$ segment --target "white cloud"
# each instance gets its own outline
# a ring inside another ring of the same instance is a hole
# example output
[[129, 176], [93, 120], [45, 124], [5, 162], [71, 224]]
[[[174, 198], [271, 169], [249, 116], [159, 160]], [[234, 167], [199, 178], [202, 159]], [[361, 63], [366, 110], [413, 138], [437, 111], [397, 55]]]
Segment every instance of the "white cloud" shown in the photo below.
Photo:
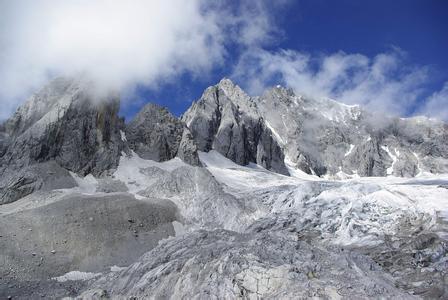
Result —
[[[0, 1], [0, 120], [5, 119], [31, 92], [44, 84], [49, 78], [60, 75], [84, 74], [106, 89], [128, 89], [139, 83], [156, 89], [160, 83], [174, 80], [186, 72], [203, 79], [216, 67], [232, 63], [235, 53], [242, 53], [231, 77], [241, 83], [251, 94], [260, 94], [266, 87], [280, 83], [294, 88], [297, 92], [312, 96], [327, 96], [349, 104], [358, 103], [370, 109], [405, 115], [414, 108], [427, 81], [427, 68], [408, 68], [405, 56], [398, 48], [371, 58], [361, 54], [349, 54], [342, 52], [316, 56], [292, 50], [268, 51], [262, 47], [275, 45], [282, 35], [275, 23], [273, 10], [277, 10], [287, 4], [289, 0], [279, 0], [275, 2], [242, 0], [238, 1], [176, 0], [38, 0]], [[446, 119], [445, 99], [447, 87], [431, 97], [421, 112]]]
[[431, 116], [439, 119], [448, 122], [448, 82], [445, 82], [443, 88], [439, 91], [434, 93], [429, 97], [427, 98], [425, 102], [419, 110], [418, 113]]
[[233, 76], [238, 81], [253, 94], [260, 94], [265, 88], [279, 83], [291, 87], [298, 93], [315, 97], [329, 97], [348, 104], [360, 104], [372, 110], [386, 112], [390, 114], [406, 115], [416, 102], [428, 77], [428, 68], [406, 68], [405, 56], [398, 48], [371, 58], [361, 54], [347, 54], [343, 52], [339, 52], [328, 55], [315, 56], [305, 53], [289, 50], [283, 50], [276, 52], [271, 52], [258, 48], [247, 52], [243, 55], [235, 69]]
[[205, 0], [133, 0], [129, 1], [111, 0], [16, 0], [0, 2], [0, 103], [1, 107], [0, 119], [7, 117], [20, 101], [34, 89], [38, 88], [54, 75], [69, 75], [82, 73], [106, 88], [122, 89], [137, 84], [143, 84], [155, 87], [162, 81], [170, 80], [185, 72], [203, 76], [215, 66], [223, 63], [226, 56], [226, 45], [233, 42], [246, 48], [268, 37], [272, 28], [262, 4], [250, 5], [249, 1], [238, 4], [220, 1], [213, 4]]

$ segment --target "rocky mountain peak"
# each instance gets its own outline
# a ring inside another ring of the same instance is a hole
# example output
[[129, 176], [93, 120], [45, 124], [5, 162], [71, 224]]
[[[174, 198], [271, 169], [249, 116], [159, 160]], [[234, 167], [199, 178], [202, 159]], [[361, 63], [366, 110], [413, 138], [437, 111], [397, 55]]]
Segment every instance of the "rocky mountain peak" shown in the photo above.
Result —
[[270, 88], [263, 92], [262, 97], [263, 98], [267, 99], [273, 97], [275, 97], [281, 99], [295, 97], [296, 95], [293, 89], [284, 87], [280, 85], [276, 85], [276, 86]]
[[214, 86], [221, 90], [225, 92], [228, 97], [229, 95], [229, 97], [236, 92], [244, 93], [244, 91], [230, 79], [225, 77], [223, 78]]
[[[98, 175], [118, 165], [120, 154], [128, 148], [119, 134], [124, 128], [124, 120], [118, 116], [120, 104], [118, 96], [112, 94], [104, 95], [104, 98], [94, 98], [90, 90], [91, 86], [89, 82], [81, 79], [58, 78], [30, 97], [4, 125], [7, 137], [2, 146], [1, 166], [0, 171], [2, 178], [0, 182], [0, 202], [9, 202], [14, 200], [42, 187], [44, 183], [40, 181], [42, 168], [38, 166], [54, 161], [50, 168], [63, 168], [67, 177], [71, 177], [66, 170], [85, 175], [90, 173]], [[62, 172], [53, 169], [47, 172], [58, 174]], [[26, 189], [21, 188], [24, 184], [28, 185]]]
[[283, 174], [288, 174], [283, 161], [283, 157], [278, 143], [272, 136], [270, 129], [266, 127], [258, 111], [255, 101], [240, 88], [228, 79], [223, 79], [218, 84], [207, 89], [200, 99], [193, 104], [182, 117], [190, 130], [200, 151], [216, 150], [225, 156], [240, 164], [257, 163], [267, 168]]
[[140, 157], [157, 161], [165, 161], [178, 156], [188, 163], [194, 165], [199, 165], [199, 160], [197, 154], [197, 148], [193, 140], [190, 132], [183, 122], [172, 115], [166, 108], [153, 103], [149, 103], [143, 107], [140, 111], [126, 127], [126, 139], [131, 149], [135, 151]]
[[[448, 292], [446, 288], [447, 224], [447, 177], [428, 174], [448, 171], [448, 125], [421, 118], [403, 119], [380, 116], [329, 99], [305, 97], [283, 87], [273, 87], [258, 97], [251, 97], [228, 79], [208, 88], [180, 120], [159, 104], [146, 104], [127, 125], [119, 115], [119, 96], [95, 93], [91, 84], [58, 78], [33, 96], [0, 129], [0, 278], [7, 284], [0, 285], [0, 298], [26, 299], [75, 297], [80, 298], [209, 298], [211, 294], [221, 298], [338, 298], [342, 297], [407, 299], [414, 296], [445, 299]], [[328, 180], [353, 178], [359, 176], [376, 176], [361, 180]], [[406, 177], [423, 175], [419, 178], [379, 178], [392, 175]]]
[[[22, 133], [36, 122], [40, 120], [43, 116], [53, 109], [54, 106], [62, 104], [61, 98], [68, 95], [68, 98], [71, 98], [78, 92], [79, 88], [75, 81], [65, 78], [58, 78], [53, 80], [42, 89], [31, 96], [23, 105], [19, 106], [15, 113], [4, 123], [5, 131], [10, 135], [17, 135]], [[70, 102], [71, 99], [64, 102]]]

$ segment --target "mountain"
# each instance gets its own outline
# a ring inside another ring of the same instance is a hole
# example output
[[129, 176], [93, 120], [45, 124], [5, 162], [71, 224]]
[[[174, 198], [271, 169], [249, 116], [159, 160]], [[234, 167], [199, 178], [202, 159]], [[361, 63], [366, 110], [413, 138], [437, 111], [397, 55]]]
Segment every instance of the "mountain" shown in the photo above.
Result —
[[[144, 158], [159, 161], [165, 161], [177, 156], [194, 165], [199, 164], [196, 146], [188, 129], [182, 122], [170, 114], [166, 109], [153, 104], [146, 105], [129, 124], [125, 125], [124, 120], [118, 116], [119, 106], [119, 97], [115, 94], [95, 96], [95, 85], [80, 79], [57, 78], [51, 82], [25, 102], [1, 127], [0, 140], [1, 159], [0, 204], [14, 201], [49, 184], [54, 188], [72, 187], [72, 182], [62, 182], [54, 183], [53, 178], [39, 179], [37, 173], [58, 173], [58, 179], [63, 172], [68, 181], [72, 179], [66, 170], [83, 175], [91, 174], [99, 175], [117, 167], [121, 155], [132, 150]], [[52, 164], [47, 172], [48, 164], [42, 165], [51, 160]], [[12, 169], [17, 170], [13, 174]]]
[[288, 174], [285, 164], [294, 169], [299, 169], [309, 174], [335, 176], [390, 176], [413, 177], [421, 172], [444, 173], [448, 172], [448, 147], [446, 141], [448, 137], [448, 124], [420, 117], [407, 119], [385, 117], [366, 112], [358, 106], [348, 106], [329, 99], [315, 99], [297, 95], [291, 90], [278, 86], [267, 91], [261, 97], [250, 97], [228, 79], [224, 79], [217, 85], [207, 89], [202, 96], [182, 117], [190, 129], [201, 151], [208, 151], [214, 149], [235, 162], [243, 165], [252, 162], [279, 173]]
[[422, 117], [405, 119], [381, 116], [357, 106], [349, 106], [330, 99], [306, 97], [278, 85], [259, 96], [251, 97], [227, 78], [206, 89], [201, 97], [178, 119], [160, 105], [147, 104], [128, 122], [119, 116], [119, 97], [117, 93], [100, 93], [93, 83], [79, 78], [57, 78], [29, 98], [13, 116], [0, 125], [0, 266], [0, 298], [25, 299], [67, 299], [228, 298], [382, 298], [389, 299], [448, 298], [446, 271], [448, 267], [448, 127], [444, 123]]
[[[0, 203], [8, 203], [39, 189], [74, 186], [67, 170], [83, 176], [89, 174], [99, 175], [117, 167], [121, 154], [133, 151], [143, 158], [164, 161], [177, 157], [193, 165], [199, 165], [197, 151], [215, 150], [240, 165], [255, 163], [269, 170], [286, 175], [297, 170], [310, 174], [335, 178], [344, 178], [362, 176], [388, 176], [412, 177], [424, 172], [437, 173], [448, 173], [448, 124], [420, 117], [408, 119], [383, 117], [367, 112], [356, 106], [348, 106], [329, 99], [313, 99], [296, 95], [293, 91], [278, 86], [265, 92], [261, 97], [250, 97], [243, 90], [228, 79], [224, 79], [216, 85], [208, 88], [199, 100], [192, 105], [179, 120], [163, 108], [154, 104], [148, 104], [127, 124], [118, 116], [119, 100], [117, 94], [95, 95], [95, 85], [80, 79], [57, 78], [31, 97], [0, 128], [0, 148], [1, 158]], [[40, 178], [39, 173], [58, 173], [57, 180], [53, 180], [54, 175]]]

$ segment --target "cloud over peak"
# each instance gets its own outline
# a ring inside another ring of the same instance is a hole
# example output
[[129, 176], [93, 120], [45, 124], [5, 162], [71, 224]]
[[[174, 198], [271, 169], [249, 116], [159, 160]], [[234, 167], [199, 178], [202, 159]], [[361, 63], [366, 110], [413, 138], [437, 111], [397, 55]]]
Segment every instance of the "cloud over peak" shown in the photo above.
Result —
[[210, 74], [231, 72], [230, 76], [252, 94], [259, 94], [265, 88], [279, 83], [294, 88], [296, 92], [315, 97], [325, 96], [350, 104], [360, 104], [369, 109], [404, 116], [417, 112], [447, 120], [447, 86], [425, 99], [429, 93], [427, 87], [431, 76], [429, 67], [412, 65], [408, 62], [405, 52], [397, 48], [370, 57], [360, 53], [347, 53], [342, 51], [326, 54], [317, 54], [294, 49], [279, 49], [284, 38], [282, 29], [278, 25], [278, 16], [289, 4], [289, 0], [268, 1], [230, 0], [215, 1], [197, 0], [134, 0], [130, 1], [110, 0], [16, 0], [12, 1], [0, 1], [0, 88], [0, 120], [7, 118], [17, 106], [32, 92], [56, 76], [82, 76], [94, 81], [100, 90], [129, 90], [139, 84], [155, 89], [163, 83], [173, 82], [185, 73], [204, 80]]
[[198, 75], [206, 73], [216, 66], [222, 65], [227, 54], [226, 43], [233, 43], [244, 47], [267, 38], [269, 30], [268, 21], [262, 3], [250, 6], [245, 0], [231, 9], [229, 3], [219, 2], [212, 4], [202, 0], [165, 0], [161, 1], [145, 0], [122, 1], [114, 0], [44, 0], [38, 1], [26, 0], [0, 2], [0, 17], [2, 24], [0, 35], [0, 78], [2, 85], [0, 92], [0, 100], [3, 108], [0, 119], [6, 117], [20, 100], [55, 75], [71, 75], [81, 73], [95, 81], [98, 85], [108, 88], [122, 89], [137, 84], [155, 86], [162, 81], [168, 81], [185, 72]]
[[312, 55], [308, 53], [291, 50], [267, 51], [261, 48], [255, 51], [250, 51], [241, 56], [240, 60], [234, 71], [233, 77], [242, 82], [251, 93], [258, 94], [268, 86], [280, 83], [293, 88], [296, 92], [315, 97], [329, 97], [348, 104], [359, 104], [372, 110], [401, 115], [408, 114], [421, 94], [422, 90], [428, 79], [428, 67], [407, 67], [405, 54], [400, 49], [393, 49], [388, 52], [379, 54], [372, 58], [359, 54], [348, 54], [342, 51], [325, 55]]

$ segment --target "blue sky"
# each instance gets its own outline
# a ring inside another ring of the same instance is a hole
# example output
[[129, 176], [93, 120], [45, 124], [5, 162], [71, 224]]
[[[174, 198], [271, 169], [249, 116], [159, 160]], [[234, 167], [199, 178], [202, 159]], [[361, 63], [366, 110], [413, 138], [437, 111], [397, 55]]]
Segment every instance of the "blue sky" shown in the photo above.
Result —
[[[335, 1], [317, 0], [299, 0], [289, 2], [282, 9], [272, 10], [272, 17], [278, 29], [275, 40], [262, 47], [274, 52], [279, 49], [291, 49], [316, 56], [327, 55], [341, 51], [348, 54], [359, 53], [370, 58], [398, 47], [403, 53], [403, 68], [428, 68], [429, 75], [422, 88], [424, 89], [416, 102], [417, 106], [431, 94], [443, 88], [444, 82], [448, 80], [448, 13], [448, 1], [438, 0], [422, 0], [366, 1], [344, 0]], [[205, 88], [217, 82], [224, 76], [232, 77], [232, 71], [241, 54], [239, 50], [230, 48], [224, 65], [216, 67], [204, 77], [194, 78], [188, 74], [184, 74], [174, 83], [162, 84], [157, 90], [140, 88], [139, 95], [147, 101], [156, 102], [168, 107], [174, 114], [179, 115], [189, 107], [191, 101], [199, 98]], [[121, 113], [130, 118], [142, 103], [134, 103], [134, 105], [124, 107]], [[411, 114], [416, 110], [412, 105], [406, 114]], [[244, 83], [232, 78], [244, 87]]]
[[293, 88], [299, 94], [311, 97], [329, 97], [348, 104], [359, 104], [368, 109], [400, 116], [426, 115], [448, 121], [448, 1], [442, 0], [357, 0], [216, 0], [147, 0], [125, 1], [93, 0], [18, 0], [14, 1], [0, 1], [0, 83], [0, 120], [5, 119], [34, 92], [56, 76], [84, 76], [96, 83], [99, 91], [118, 90], [123, 94], [121, 114], [128, 120], [147, 102], [155, 102], [165, 106], [176, 115], [182, 114], [192, 102], [200, 97], [205, 88], [218, 82], [222, 77], [229, 77], [251, 95], [258, 95], [271, 86], [279, 84]]

